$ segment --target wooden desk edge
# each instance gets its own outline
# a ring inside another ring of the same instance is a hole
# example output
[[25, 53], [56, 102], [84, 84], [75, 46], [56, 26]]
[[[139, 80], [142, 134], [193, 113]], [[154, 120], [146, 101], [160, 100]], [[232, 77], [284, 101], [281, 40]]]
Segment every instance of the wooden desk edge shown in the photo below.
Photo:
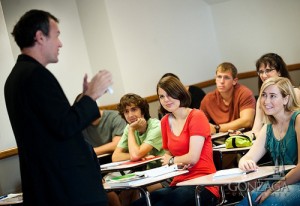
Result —
[[97, 155], [97, 158], [100, 158], [112, 155], [112, 153], [104, 153], [106, 154]]
[[[123, 165], [123, 164], [111, 167], [101, 168], [102, 173], [103, 172], [108, 172], [120, 170], [125, 170], [133, 168], [149, 163], [149, 162], [158, 160], [162, 158], [162, 156], [158, 156], [158, 157], [152, 159], [141, 161], [143, 162], [137, 162], [135, 165], [134, 162], [131, 164], [127, 164]], [[99, 166], [101, 167], [101, 165]]]
[[[145, 181], [145, 184], [141, 183], [141, 184], [132, 185], [124, 186], [116, 186], [112, 187], [107, 183], [103, 183], [103, 186], [105, 190], [122, 190], [131, 189], [135, 188], [146, 187], [153, 184], [164, 181], [165, 180], [169, 178], [171, 178], [180, 175], [185, 174], [189, 172], [188, 170], [180, 170], [176, 171], [161, 175], [154, 177], [149, 177], [144, 179], [138, 180], [133, 180], [136, 181]], [[150, 178], [154, 181], [146, 181], [150, 179]]]
[[[244, 174], [243, 174], [235, 176], [230, 176], [222, 178], [216, 178], [215, 180], [221, 180], [225, 181], [221, 183], [214, 182], [212, 181], [208, 183], [206, 182], [202, 184], [200, 182], [198, 183], [191, 183], [191, 182], [196, 180], [199, 179], [211, 176], [212, 176], [216, 173], [213, 173], [211, 174], [195, 178], [185, 181], [179, 183], [178, 182], [176, 186], [186, 186], [191, 185], [208, 186], [217, 186], [231, 184], [236, 184], [244, 182], [248, 182], [252, 180], [254, 180], [250, 178], [249, 180], [241, 180], [237, 182], [232, 182], [232, 180], [229, 180], [235, 177], [241, 177], [241, 175], [246, 175]], [[290, 170], [295, 168], [297, 166], [295, 165], [285, 165], [285, 170]], [[270, 173], [272, 174], [265, 175], [255, 178], [254, 179], [258, 179], [266, 177], [275, 173]], [[275, 166], [263, 166], [259, 168], [268, 168], [272, 167], [273, 168]], [[254, 173], [248, 173], [250, 174], [245, 174], [247, 175], [256, 174]], [[229, 179], [227, 183], [226, 180], [226, 179]], [[212, 179], [213, 181], [213, 178]]]

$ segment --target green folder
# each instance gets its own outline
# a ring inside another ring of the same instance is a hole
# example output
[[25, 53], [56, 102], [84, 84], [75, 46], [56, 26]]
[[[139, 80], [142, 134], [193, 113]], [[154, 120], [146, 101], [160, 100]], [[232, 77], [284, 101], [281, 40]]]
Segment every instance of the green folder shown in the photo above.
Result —
[[141, 179], [143, 176], [135, 174], [136, 173], [130, 173], [128, 174], [122, 175], [120, 176], [112, 177], [109, 182], [123, 182], [139, 179]]

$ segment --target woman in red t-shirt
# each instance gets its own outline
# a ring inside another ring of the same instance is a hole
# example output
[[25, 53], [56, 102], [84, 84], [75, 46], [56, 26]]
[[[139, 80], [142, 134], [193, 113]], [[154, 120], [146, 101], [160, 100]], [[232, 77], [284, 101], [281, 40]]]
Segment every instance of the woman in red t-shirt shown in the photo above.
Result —
[[[216, 169], [213, 160], [212, 144], [210, 134], [210, 128], [209, 123], [204, 113], [197, 109], [193, 109], [189, 108], [190, 101], [190, 96], [182, 83], [177, 79], [173, 77], [165, 77], [160, 80], [157, 86], [157, 92], [161, 106], [160, 110], [163, 113], [168, 113], [161, 119], [161, 126], [163, 145], [166, 152], [162, 159], [162, 164], [164, 165], [169, 164], [170, 165], [175, 163], [184, 165], [188, 167], [189, 173], [174, 177], [174, 178], [169, 187], [160, 189], [151, 193], [150, 198], [153, 206], [170, 205], [174, 206], [179, 205], [195, 205], [195, 186], [176, 186], [177, 183], [216, 172]], [[216, 205], [219, 194], [218, 187], [207, 187], [200, 193], [201, 205]], [[144, 200], [140, 199], [133, 204], [135, 205], [142, 205]]]

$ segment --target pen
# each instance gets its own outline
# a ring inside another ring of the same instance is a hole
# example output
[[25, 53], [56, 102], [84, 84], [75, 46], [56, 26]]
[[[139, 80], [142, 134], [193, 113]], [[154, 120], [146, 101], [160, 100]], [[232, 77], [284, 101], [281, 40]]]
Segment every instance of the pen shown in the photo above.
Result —
[[258, 170], [249, 170], [251, 171], [246, 171], [246, 174], [253, 173], [251, 172], [256, 172]]

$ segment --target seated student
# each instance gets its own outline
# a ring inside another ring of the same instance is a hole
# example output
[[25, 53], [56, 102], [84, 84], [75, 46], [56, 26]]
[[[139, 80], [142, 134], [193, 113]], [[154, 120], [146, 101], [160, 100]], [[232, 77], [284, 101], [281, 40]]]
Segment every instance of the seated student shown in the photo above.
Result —
[[[149, 111], [149, 105], [146, 100], [138, 95], [130, 93], [123, 96], [120, 100], [120, 102], [117, 106], [119, 113], [126, 121], [128, 123], [124, 130], [124, 132], [112, 156], [112, 161], [119, 161], [126, 160], [137, 161], [142, 159], [150, 155], [156, 156], [160, 156], [164, 154], [164, 150], [162, 148], [162, 144], [160, 123], [159, 119], [151, 118]], [[149, 162], [148, 168], [152, 168], [159, 165], [153, 165], [153, 162]]]
[[[275, 77], [265, 80], [260, 91], [259, 100], [260, 106], [264, 113], [264, 115], [268, 121], [261, 130], [254, 144], [248, 152], [241, 159], [239, 163], [239, 168], [246, 171], [258, 169], [256, 164], [263, 155], [268, 152], [270, 153], [274, 163], [281, 165], [296, 165], [296, 168], [290, 171], [272, 182], [268, 181], [252, 191], [251, 197], [255, 205], [298, 205], [300, 200], [299, 192], [300, 190], [300, 167], [299, 163], [300, 157], [300, 104], [296, 97], [292, 84], [287, 78], [281, 77]], [[238, 204], [239, 206], [248, 205], [248, 201], [246, 197]]]
[[[128, 123], [124, 130], [124, 132], [112, 156], [112, 162], [126, 160], [137, 161], [143, 159], [148, 157], [146, 156], [162, 156], [165, 152], [162, 147], [162, 141], [160, 123], [159, 119], [151, 118], [149, 111], [149, 106], [148, 102], [137, 94], [130, 93], [123, 96], [120, 100], [120, 102], [117, 106], [119, 113]], [[128, 194], [125, 190], [120, 196], [121, 201], [123, 206], [127, 204], [132, 201], [128, 199]], [[155, 167], [161, 166], [161, 161], [153, 161], [147, 164], [147, 170]], [[162, 187], [163, 186], [159, 183], [147, 187], [148, 191], [152, 191]], [[136, 192], [137, 195], [131, 199], [138, 199], [138, 193]]]
[[[278, 54], [272, 53], [268, 53], [263, 55], [256, 61], [256, 70], [259, 77], [259, 88], [260, 88], [263, 82], [269, 78], [273, 77], [277, 77], [279, 76], [288, 78], [292, 83], [291, 78], [288, 71], [285, 63], [283, 59]], [[256, 111], [254, 123], [251, 131], [246, 134], [249, 134], [254, 133], [255, 136], [257, 136], [259, 132], [262, 128], [264, 124], [263, 113], [263, 112], [259, 105], [259, 98], [256, 104]], [[300, 92], [299, 88], [294, 87], [294, 91], [298, 100], [300, 100]]]
[[[191, 98], [191, 103], [189, 107], [190, 108], [196, 108], [198, 109], [202, 100], [206, 94], [205, 93], [201, 88], [193, 85], [189, 85], [191, 86], [185, 86], [185, 87], [190, 94]], [[163, 78], [168, 76], [172, 76], [180, 80], [178, 76], [172, 73], [166, 73], [160, 78]]]
[[245, 86], [238, 83], [237, 73], [237, 69], [233, 64], [228, 62], [224, 62], [217, 67], [216, 74], [216, 89], [205, 96], [201, 103], [200, 109], [204, 112], [210, 122], [211, 133], [226, 132], [229, 130], [234, 130], [242, 128], [251, 129], [253, 123], [255, 112], [255, 99], [251, 90]]
[[[202, 100], [206, 94], [205, 93], [202, 89], [196, 86], [192, 85], [188, 86], [185, 86], [185, 87], [190, 94], [191, 98], [191, 103], [189, 107], [190, 108], [196, 108], [198, 109]], [[165, 73], [161, 78], [161, 79], [165, 77], [172, 76], [180, 80], [178, 76], [172, 73]], [[158, 117], [159, 115], [159, 119], [160, 119], [166, 114], [162, 114], [159, 110]]]
[[109, 153], [113, 153], [123, 133], [124, 129], [126, 125], [126, 121], [118, 114], [118, 111], [108, 110], [103, 110], [99, 109], [99, 111], [101, 115], [101, 117], [92, 122], [91, 125], [86, 128], [86, 129], [82, 131], [86, 141], [93, 146], [95, 153], [98, 155]]
[[[217, 172], [213, 162], [212, 150], [212, 146], [209, 123], [203, 112], [197, 109], [192, 109], [188, 107], [190, 104], [190, 95], [187, 91], [182, 83], [177, 79], [173, 77], [166, 77], [161, 79], [157, 85], [157, 93], [160, 103], [162, 112], [167, 114], [162, 118], [161, 123], [163, 142], [163, 148], [167, 151], [162, 160], [164, 165], [177, 163], [185, 165], [188, 169], [189, 173], [177, 176], [173, 180], [169, 187], [157, 190], [151, 193], [150, 196], [151, 202], [153, 206], [171, 206], [179, 206], [186, 205], [190, 206], [195, 205], [195, 186], [183, 186], [177, 187], [176, 184], [183, 181]], [[219, 196], [218, 187], [207, 187], [200, 193], [201, 197], [201, 205], [216, 205]], [[135, 206], [146, 205], [145, 198], [142, 198], [131, 204]]]

